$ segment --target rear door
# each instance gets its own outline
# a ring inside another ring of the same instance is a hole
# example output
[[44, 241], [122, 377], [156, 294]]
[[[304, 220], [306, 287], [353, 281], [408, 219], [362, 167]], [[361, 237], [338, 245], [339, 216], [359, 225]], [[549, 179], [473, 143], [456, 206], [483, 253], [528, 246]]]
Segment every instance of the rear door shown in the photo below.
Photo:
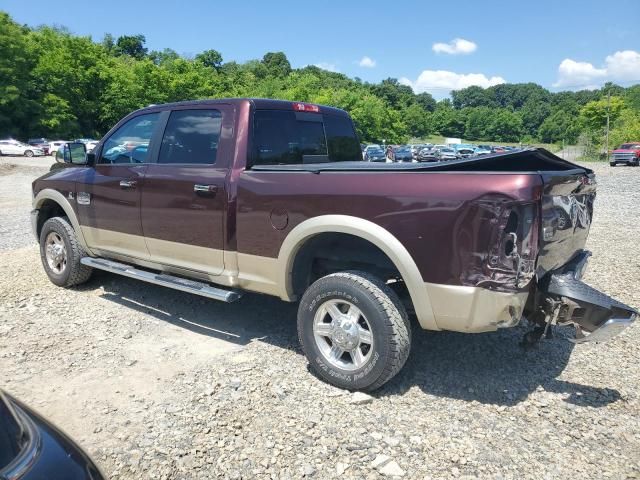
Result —
[[81, 227], [88, 244], [93, 249], [140, 259], [149, 259], [149, 254], [145, 244], [140, 216], [141, 189], [145, 172], [152, 157], [154, 135], [159, 126], [161, 113], [156, 112], [138, 115], [128, 120], [105, 140], [97, 157], [94, 168], [87, 169], [83, 181], [77, 183], [76, 200]]
[[214, 105], [191, 106], [173, 110], [167, 120], [159, 150], [157, 161], [146, 169], [141, 212], [142, 226], [151, 260], [162, 264], [211, 275], [218, 275], [223, 271], [224, 227], [226, 200], [225, 182], [234, 151], [233, 134], [234, 108], [229, 105]]

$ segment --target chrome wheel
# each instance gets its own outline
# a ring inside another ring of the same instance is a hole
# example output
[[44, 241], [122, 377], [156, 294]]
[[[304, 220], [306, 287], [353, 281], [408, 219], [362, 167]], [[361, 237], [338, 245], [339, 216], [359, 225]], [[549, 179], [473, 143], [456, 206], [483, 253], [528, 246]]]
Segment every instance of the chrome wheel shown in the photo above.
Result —
[[320, 352], [331, 365], [344, 370], [356, 370], [364, 366], [372, 356], [373, 346], [373, 337], [370, 325], [366, 318], [358, 307], [347, 301], [340, 299], [333, 299], [325, 302], [319, 307], [314, 317], [313, 330], [315, 342]]
[[56, 274], [60, 274], [65, 270], [67, 263], [67, 253], [65, 245], [61, 235], [54, 231], [52, 231], [47, 236], [45, 242], [45, 255], [48, 267]]

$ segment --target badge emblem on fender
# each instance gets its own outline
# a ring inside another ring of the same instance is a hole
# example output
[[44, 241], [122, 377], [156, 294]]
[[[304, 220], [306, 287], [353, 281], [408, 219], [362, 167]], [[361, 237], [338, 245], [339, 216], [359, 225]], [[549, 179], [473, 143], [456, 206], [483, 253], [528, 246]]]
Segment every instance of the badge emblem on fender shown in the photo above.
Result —
[[80, 205], [89, 205], [91, 197], [89, 193], [85, 192], [78, 192], [77, 197], [77, 203]]

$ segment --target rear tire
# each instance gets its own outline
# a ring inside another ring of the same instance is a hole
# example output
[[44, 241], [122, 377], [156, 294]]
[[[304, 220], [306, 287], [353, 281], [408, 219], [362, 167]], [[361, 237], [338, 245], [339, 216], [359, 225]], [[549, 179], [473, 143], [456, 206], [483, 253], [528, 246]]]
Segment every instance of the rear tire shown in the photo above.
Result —
[[78, 241], [74, 230], [65, 217], [52, 217], [45, 222], [42, 228], [40, 236], [40, 250], [41, 258], [44, 269], [52, 283], [58, 286], [67, 287], [82, 284], [90, 278], [93, 269], [80, 263], [81, 258], [88, 256]]
[[322, 379], [340, 388], [371, 391], [381, 387], [399, 372], [409, 356], [411, 341], [411, 328], [405, 308], [394, 291], [380, 279], [365, 272], [349, 271], [332, 274], [319, 279], [307, 289], [301, 300], [298, 312], [298, 336], [311, 368]]

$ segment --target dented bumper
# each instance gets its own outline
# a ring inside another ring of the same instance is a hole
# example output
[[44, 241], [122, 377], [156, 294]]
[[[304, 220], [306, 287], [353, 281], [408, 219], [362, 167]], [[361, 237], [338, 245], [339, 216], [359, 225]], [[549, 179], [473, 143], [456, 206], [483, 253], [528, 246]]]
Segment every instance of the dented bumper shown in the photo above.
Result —
[[581, 280], [590, 252], [583, 251], [570, 262], [562, 268], [550, 273], [541, 280], [538, 287], [541, 298], [540, 304], [544, 306], [547, 319], [558, 324], [573, 324], [576, 328], [576, 338], [572, 341], [576, 343], [597, 342], [604, 342], [615, 336], [633, 323], [638, 316], [638, 311], [588, 285]]

